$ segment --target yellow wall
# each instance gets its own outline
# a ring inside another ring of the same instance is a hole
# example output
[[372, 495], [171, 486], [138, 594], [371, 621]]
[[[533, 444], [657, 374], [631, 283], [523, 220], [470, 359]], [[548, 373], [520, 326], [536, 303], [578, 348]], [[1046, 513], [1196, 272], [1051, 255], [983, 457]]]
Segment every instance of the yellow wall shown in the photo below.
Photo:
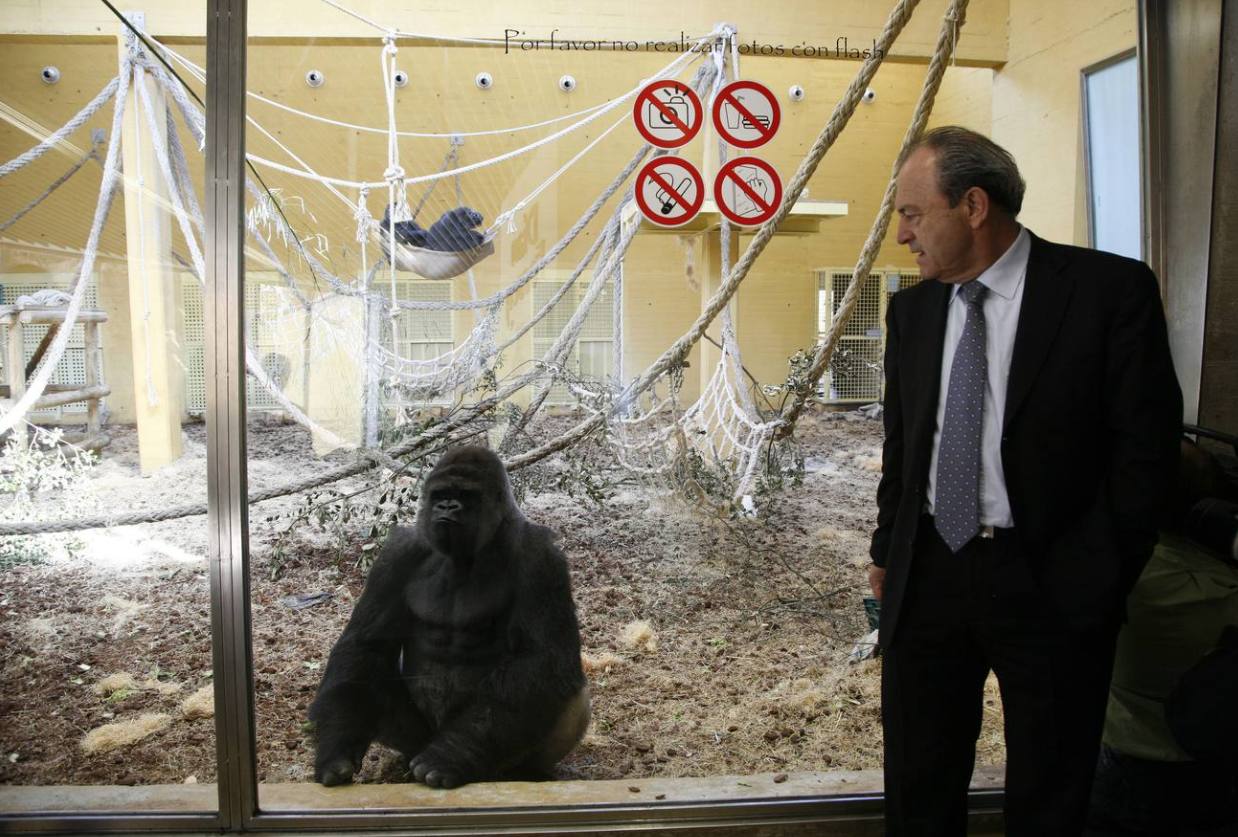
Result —
[[[1079, 220], [1079, 69], [1134, 45], [1135, 17], [1132, 0], [1079, 4], [1004, 1], [973, 4], [963, 35], [960, 64], [948, 68], [930, 125], [962, 124], [991, 134], [1015, 153], [1030, 185], [1023, 218], [1035, 231], [1054, 239], [1073, 240]], [[816, 268], [853, 265], [871, 224], [920, 88], [944, 0], [926, 0], [896, 53], [873, 80], [876, 101], [861, 106], [808, 185], [810, 198], [846, 202], [848, 215], [824, 220], [817, 235], [775, 238], [740, 290], [736, 318], [746, 365], [764, 383], [782, 382], [788, 356], [815, 340]], [[398, 127], [421, 132], [474, 131], [550, 119], [623, 93], [674, 57], [663, 52], [504, 52], [502, 48], [419, 46], [403, 41], [397, 58], [412, 80], [395, 94]], [[744, 40], [790, 45], [848, 37], [853, 45], [870, 39], [886, 14], [886, 4], [860, 3], [689, 3], [675, 9], [671, 26], [655, 25], [654, 3], [641, 0], [618, 11], [611, 5], [546, 11], [531, 2], [486, 9], [468, 6], [417, 12], [417, 28], [451, 33], [500, 31], [511, 21], [531, 38], [558, 26], [562, 37], [666, 38], [731, 19]], [[516, 231], [500, 233], [495, 255], [476, 267], [478, 292], [485, 296], [513, 282], [559, 239], [640, 144], [624, 107], [531, 154], [460, 177], [464, 200], [491, 219], [533, 190], [617, 119], [622, 124], [514, 220]], [[370, 127], [386, 125], [377, 39], [319, 3], [280, 18], [285, 38], [250, 44], [249, 89], [295, 108]], [[115, 28], [92, 2], [61, 0], [18, 4], [2, 25], [10, 32], [75, 31], [69, 43], [42, 37], [0, 37], [0, 101], [23, 118], [53, 129], [69, 118], [116, 70]], [[699, 314], [703, 237], [641, 234], [625, 261], [625, 378], [640, 374]], [[784, 124], [774, 141], [753, 153], [771, 161], [787, 182], [860, 65], [854, 60], [743, 56], [743, 77], [765, 81], [781, 100]], [[381, 181], [387, 155], [385, 135], [312, 122], [251, 99], [249, 114], [318, 171], [350, 180]], [[259, 166], [299, 234], [321, 233], [325, 268], [350, 281], [362, 271], [354, 214], [357, 190], [342, 186], [343, 201], [321, 185]], [[81, 247], [89, 227], [101, 167], [91, 164], [7, 236]], [[115, 355], [129, 344], [124, 271], [100, 284], [112, 321], [104, 331], [113, 416], [126, 421], [133, 390], [127, 357]], [[89, 128], [109, 126], [107, 109], [70, 140], [76, 144], [7, 179], [0, 195], [0, 216], [6, 217], [40, 192], [89, 144]], [[409, 175], [437, 171], [449, 146], [445, 139], [401, 140], [400, 162]], [[467, 165], [514, 149], [549, 130], [465, 139], [459, 162]], [[152, 31], [200, 35], [201, 9], [158, 3], [147, 15]], [[584, 253], [618, 201], [613, 201], [552, 267], [565, 272]], [[311, 295], [328, 294], [330, 284], [282, 244], [274, 243]], [[29, 133], [0, 124], [0, 159], [11, 159], [34, 143]], [[427, 224], [457, 201], [450, 179], [439, 184], [419, 220]], [[506, 335], [522, 324], [531, 307], [527, 288], [507, 304], [501, 323]], [[106, 252], [124, 254], [123, 216], [119, 200], [102, 242]], [[874, 264], [879, 269], [913, 266], [889, 235]], [[291, 163], [274, 142], [251, 128], [247, 142], [251, 153]], [[523, 367], [533, 347], [527, 336], [505, 356], [502, 376]], [[332, 386], [313, 381], [291, 381], [288, 390], [320, 403]], [[273, 34], [276, 21], [261, 18], [278, 4], [255, 4], [254, 35]], [[37, 70], [49, 62], [60, 66], [64, 80], [54, 87], [41, 84]], [[387, 189], [376, 188], [365, 202], [369, 213], [381, 217]], [[203, 48], [180, 37], [173, 47], [201, 64]], [[565, 72], [576, 76], [577, 91], [565, 96], [554, 84]], [[325, 72], [327, 84], [312, 90], [303, 80], [309, 68]], [[495, 88], [480, 92], [472, 81], [481, 70], [493, 73]], [[685, 158], [703, 163], [703, 138], [683, 149]], [[457, 341], [471, 328], [471, 313], [454, 316]], [[196, 179], [201, 177], [201, 158], [182, 129]], [[805, 87], [806, 99], [794, 104], [784, 95], [793, 83]], [[358, 11], [378, 16], [391, 5], [358, 2]], [[684, 397], [694, 398], [699, 375], [688, 374]], [[452, 288], [456, 300], [469, 294], [463, 277]], [[270, 268], [254, 249], [250, 269]], [[411, 203], [423, 196], [424, 184], [408, 188]], [[308, 31], [329, 39], [297, 38]], [[340, 414], [338, 430], [354, 419]]]
[[1099, 0], [1083, 3], [1060, 0], [1010, 0], [1009, 61], [995, 76], [993, 88], [993, 139], [1012, 152], [1028, 185], [1021, 221], [1040, 236], [1056, 241], [1086, 244], [1085, 209], [1083, 199], [1084, 166], [1081, 138], [1081, 70], [1136, 46], [1138, 20], [1133, 0]]
[[947, 69], [927, 125], [928, 129], [949, 125], [962, 126], [986, 135], [991, 135], [993, 123], [993, 86], [995, 71], [990, 68], [976, 68], [952, 66]]
[[[786, 0], [760, 4], [745, 0], [685, 0], [670, 7], [660, 0], [628, 0], [622, 4], [592, 0], [573, 3], [547, 3], [536, 0], [509, 0], [503, 3], [482, 3], [475, 0], [453, 3], [407, 2], [403, 0], [349, 0], [344, 6], [388, 28], [446, 36], [502, 40], [507, 29], [521, 33], [511, 37], [546, 40], [555, 29], [557, 38], [673, 41], [682, 33], [702, 35], [724, 20], [734, 25], [746, 41], [789, 49], [802, 44], [834, 48], [840, 36], [861, 47], [879, 36], [894, 3], [886, 0]], [[285, 2], [250, 3], [248, 29], [251, 38], [374, 38], [381, 31], [322, 2]], [[116, 32], [117, 22], [104, 5], [91, 0], [7, 0], [5, 20], [0, 23], [0, 32], [86, 37]], [[1008, 0], [984, 0], [972, 3], [960, 45], [960, 60], [994, 65], [1005, 59], [1005, 32]], [[136, 5], [146, 11], [148, 30], [159, 36], [200, 37], [205, 33], [205, 0], [148, 0]], [[923, 58], [931, 54], [947, 0], [923, 0], [895, 49], [894, 56]]]

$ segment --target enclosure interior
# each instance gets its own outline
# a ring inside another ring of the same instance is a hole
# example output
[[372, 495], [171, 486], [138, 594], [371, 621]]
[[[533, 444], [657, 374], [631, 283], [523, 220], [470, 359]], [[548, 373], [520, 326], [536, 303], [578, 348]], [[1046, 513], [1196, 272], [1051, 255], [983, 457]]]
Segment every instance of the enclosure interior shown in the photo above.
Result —
[[[1085, 75], [1134, 49], [1139, 25], [1134, 0], [974, 3], [956, 30], [942, 21], [946, 0], [923, 1], [849, 112], [844, 127], [726, 306], [682, 359], [663, 361], [708, 307], [758, 236], [720, 211], [712, 188], [719, 170], [740, 155], [768, 161], [786, 187], [865, 66], [890, 13], [884, 4], [635, 4], [547, 9], [523, 0], [494, 8], [254, 1], [248, 7], [244, 283], [249, 571], [259, 807], [270, 813], [370, 807], [446, 810], [774, 799], [880, 792], [879, 662], [851, 660], [870, 628], [863, 601], [881, 452], [880, 402], [885, 309], [892, 294], [919, 280], [913, 257], [885, 232], [857, 289], [854, 275], [941, 39], [954, 45], [925, 127], [960, 123], [1012, 150], [1030, 187], [1020, 220], [1044, 238], [1089, 245], [1097, 231], [1122, 239], [1122, 218], [1102, 224], [1104, 186], [1125, 176], [1089, 165], [1088, 146], [1131, 127], [1087, 120], [1129, 111], [1128, 90]], [[0, 461], [0, 524], [95, 520], [90, 529], [0, 537], [0, 670], [10, 687], [0, 699], [0, 811], [216, 811], [216, 727], [208, 568], [206, 254], [204, 132], [206, 3], [151, 2], [130, 18], [142, 42], [101, 3], [41, 0], [9, 11], [0, 30], [0, 298], [6, 408], [38, 390]], [[448, 442], [491, 445], [509, 462], [515, 498], [530, 519], [557, 532], [570, 569], [593, 712], [587, 735], [544, 786], [492, 784], [439, 793], [411, 784], [395, 751], [372, 747], [351, 789], [323, 791], [313, 784], [314, 734], [305, 713], [389, 528], [412, 523], [422, 479]], [[640, 216], [637, 170], [654, 159], [639, 129], [643, 86], [660, 78], [697, 90], [703, 130], [672, 153], [701, 171], [704, 206], [692, 220], [667, 228]], [[721, 141], [709, 112], [720, 87], [740, 78], [765, 84], [781, 112], [773, 138], [751, 151]], [[991, 683], [979, 750], [980, 786], [1001, 784], [1001, 704]], [[787, 438], [778, 438], [778, 421], [799, 393], [809, 402]], [[835, 350], [819, 381], [806, 375], [815, 350], [830, 339]], [[451, 228], [466, 207], [482, 220]]]

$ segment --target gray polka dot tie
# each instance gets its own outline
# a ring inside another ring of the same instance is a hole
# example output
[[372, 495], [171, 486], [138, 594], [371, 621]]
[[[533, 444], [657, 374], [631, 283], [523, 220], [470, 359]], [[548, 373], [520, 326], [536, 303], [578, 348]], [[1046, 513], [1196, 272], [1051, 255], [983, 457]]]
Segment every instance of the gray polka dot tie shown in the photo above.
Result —
[[985, 351], [986, 337], [983, 303], [988, 287], [974, 280], [960, 286], [958, 293], [967, 307], [963, 331], [952, 360], [943, 425], [940, 438], [935, 488], [934, 510], [936, 529], [952, 551], [957, 552], [976, 535], [979, 529], [981, 436], [984, 394], [987, 377], [987, 368]]

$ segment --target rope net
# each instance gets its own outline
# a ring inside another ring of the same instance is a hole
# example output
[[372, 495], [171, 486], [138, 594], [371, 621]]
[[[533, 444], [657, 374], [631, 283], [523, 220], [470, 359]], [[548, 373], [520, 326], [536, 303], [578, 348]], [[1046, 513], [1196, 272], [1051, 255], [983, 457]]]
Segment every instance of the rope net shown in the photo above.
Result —
[[[796, 400], [786, 414], [758, 405], [735, 330], [732, 309], [739, 285], [846, 122], [917, 2], [899, 0], [870, 58], [864, 62], [786, 190], [784, 204], [760, 229], [736, 265], [730, 264], [731, 225], [721, 222], [721, 282], [691, 327], [641, 372], [624, 368], [624, 262], [641, 226], [632, 208], [634, 171], [655, 152], [630, 130], [633, 98], [651, 80], [674, 79], [690, 87], [710, 106], [722, 85], [738, 77], [737, 35], [724, 23], [616, 94], [555, 115], [533, 112], [517, 125], [497, 126], [482, 117], [439, 126], [414, 119], [416, 95], [459, 89], [429, 57], [451, 46], [404, 49], [417, 34], [386, 29], [354, 53], [368, 56], [383, 91], [381, 115], [362, 104], [314, 113], [253, 91], [248, 102], [246, 362], [251, 407], [279, 410], [311, 431], [319, 451], [353, 449], [353, 468], [403, 468], [400, 457], [503, 419], [498, 444], [512, 470], [534, 463], [599, 430], [621, 467], [669, 485], [683, 480], [687, 461], [726, 475], [724, 501], [738, 501], [752, 493], [774, 439], [789, 433], [804, 401]], [[172, 232], [164, 275], [182, 283], [175, 293], [201, 296], [205, 280], [200, 176], [205, 117], [193, 88], [205, 85], [204, 68], [172, 48], [129, 35], [119, 74], [61, 128], [0, 168], [0, 178], [24, 176], [47, 152], [89, 128], [93, 137], [69, 169], [0, 223], [0, 234], [34, 223], [57, 189], [90, 163], [102, 169], [93, 217], [69, 291], [65, 322], [21, 398], [0, 406], [0, 434], [26, 420], [62, 356], [98, 261], [122, 261], [110, 211], [120, 186], [123, 115], [136, 114], [139, 151], [152, 165], [140, 187], [158, 193]], [[919, 135], [961, 22], [966, 0], [954, 0], [907, 141]], [[680, 404], [685, 360], [712, 323], [718, 334], [717, 364], [691, 403]], [[300, 128], [333, 132], [348, 146], [348, 166], [319, 171], [314, 160], [339, 161], [295, 141]], [[529, 435], [551, 406], [579, 409], [585, 418], [548, 439]], [[888, 221], [892, 185], [856, 272], [866, 274]], [[564, 202], [582, 207], [575, 221], [559, 232]], [[587, 196], [561, 190], [569, 172], [576, 184], [594, 184]], [[834, 349], [829, 341], [814, 358], [817, 377]], [[152, 382], [135, 382], [139, 397], [160, 398]], [[204, 504], [168, 510], [173, 517], [205, 511]], [[608, 171], [593, 161], [617, 157], [627, 162]], [[93, 127], [111, 105], [110, 131]], [[516, 69], [512, 87], [533, 87]], [[31, 531], [6, 523], [0, 534]], [[444, 121], [454, 113], [447, 107], [435, 110]], [[836, 329], [851, 310], [845, 301]]]

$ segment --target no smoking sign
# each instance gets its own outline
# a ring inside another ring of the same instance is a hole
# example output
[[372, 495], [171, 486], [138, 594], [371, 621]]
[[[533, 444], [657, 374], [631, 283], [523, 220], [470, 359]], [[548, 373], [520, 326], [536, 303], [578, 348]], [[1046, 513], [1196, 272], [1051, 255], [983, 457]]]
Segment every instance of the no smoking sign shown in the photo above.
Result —
[[694, 218], [702, 206], [705, 192], [703, 179], [697, 169], [690, 163], [678, 157], [661, 157], [646, 164], [637, 175], [635, 190], [635, 200], [644, 217], [654, 224], [665, 227], [681, 226]]

